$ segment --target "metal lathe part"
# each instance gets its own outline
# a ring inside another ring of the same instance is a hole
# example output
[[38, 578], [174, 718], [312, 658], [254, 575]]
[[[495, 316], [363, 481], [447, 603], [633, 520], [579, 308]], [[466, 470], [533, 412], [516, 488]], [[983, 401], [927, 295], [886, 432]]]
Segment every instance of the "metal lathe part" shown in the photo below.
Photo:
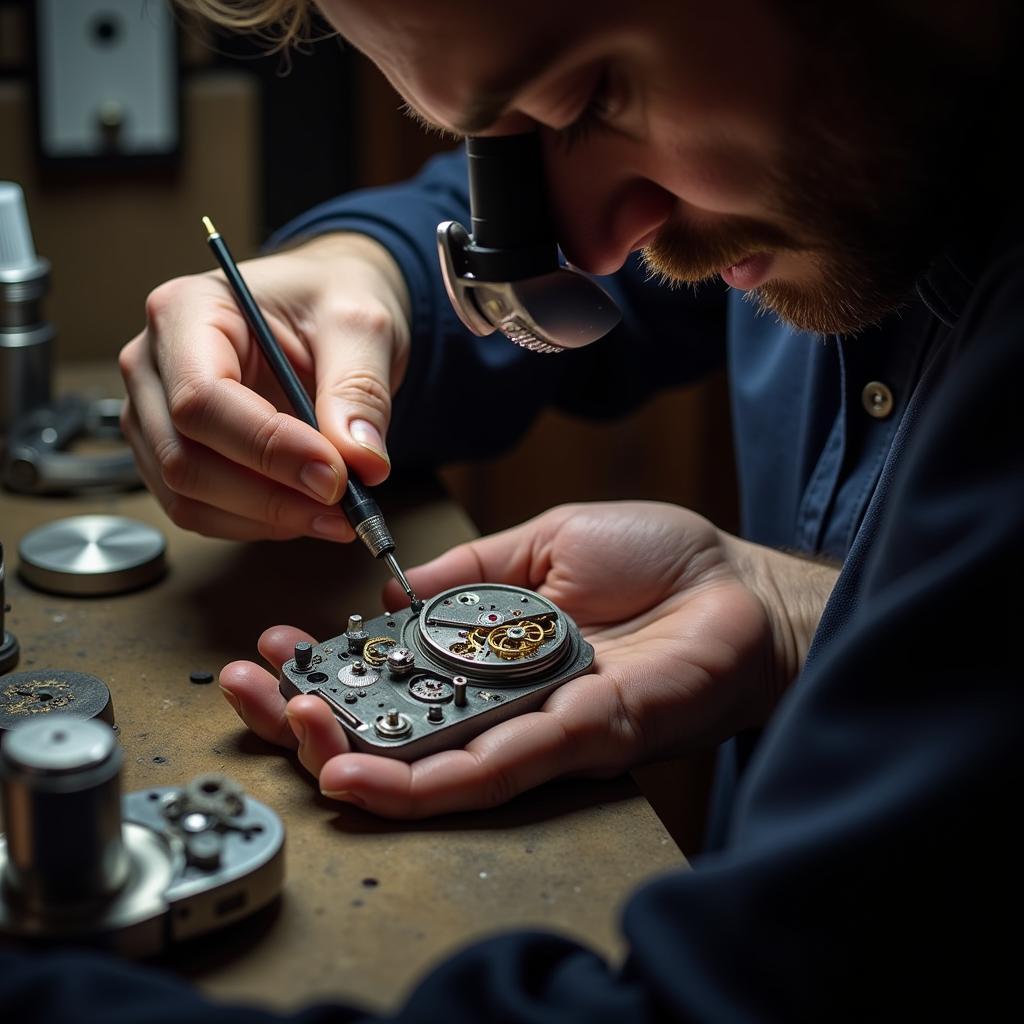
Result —
[[21, 188], [15, 182], [0, 182], [0, 452], [4, 448], [2, 435], [12, 420], [49, 402], [51, 398], [52, 343], [56, 330], [42, 318], [42, 301], [49, 287], [50, 263], [36, 254]]
[[61, 716], [47, 716], [5, 734], [0, 749], [0, 772], [8, 859], [3, 883], [15, 903], [30, 913], [102, 904], [124, 887], [129, 871], [129, 860], [123, 843], [120, 796], [121, 749], [111, 729], [97, 722]]

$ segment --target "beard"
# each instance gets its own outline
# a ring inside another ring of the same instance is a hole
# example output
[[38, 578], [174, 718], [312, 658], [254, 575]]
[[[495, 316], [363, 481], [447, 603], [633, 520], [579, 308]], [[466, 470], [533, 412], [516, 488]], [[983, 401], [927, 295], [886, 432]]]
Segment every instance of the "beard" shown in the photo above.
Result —
[[769, 314], [800, 330], [826, 334], [852, 334], [879, 321], [903, 305], [919, 268], [916, 260], [893, 260], [891, 250], [881, 244], [876, 248], [852, 241], [852, 232], [830, 234], [828, 241], [798, 243], [787, 233], [768, 224], [736, 217], [710, 228], [687, 225], [673, 219], [640, 254], [651, 276], [670, 287], [682, 284], [696, 285], [715, 279], [721, 271], [757, 253], [794, 253], [805, 257], [810, 269], [810, 280], [803, 284], [775, 278], [744, 293], [744, 299], [756, 305], [760, 314]]
[[[917, 278], [950, 238], [984, 217], [977, 200], [969, 205], [964, 195], [979, 195], [978, 171], [987, 161], [978, 155], [993, 145], [1000, 71], [968, 65], [948, 40], [927, 40], [894, 27], [879, 43], [877, 34], [859, 38], [848, 24], [848, 47], [808, 46], [809, 62], [798, 80], [817, 82], [817, 90], [796, 99], [785, 127], [786, 157], [765, 184], [766, 220], [738, 217], [691, 221], [683, 211], [668, 221], [640, 255], [652, 276], [669, 285], [700, 284], [755, 253], [790, 253], [808, 268], [801, 281], [770, 279], [744, 293], [745, 300], [799, 330], [849, 336], [878, 323], [908, 302]], [[950, 146], [950, 124], [960, 125], [956, 148]]]

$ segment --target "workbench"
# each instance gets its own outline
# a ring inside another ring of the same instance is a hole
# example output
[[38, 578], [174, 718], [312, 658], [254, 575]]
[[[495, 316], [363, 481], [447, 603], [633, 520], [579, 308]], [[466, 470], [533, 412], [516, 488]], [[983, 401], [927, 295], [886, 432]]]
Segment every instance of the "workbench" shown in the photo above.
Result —
[[[551, 783], [496, 809], [411, 823], [389, 821], [323, 798], [295, 756], [248, 733], [215, 685], [193, 684], [189, 674], [203, 669], [215, 674], [229, 660], [253, 657], [261, 630], [285, 621], [321, 637], [342, 632], [349, 612], [377, 616], [387, 572], [359, 546], [308, 540], [241, 544], [204, 538], [174, 527], [146, 491], [60, 498], [27, 497], [0, 492], [0, 538], [8, 550], [8, 627], [22, 643], [20, 668], [68, 668], [96, 675], [108, 684], [125, 759], [124, 791], [185, 783], [200, 773], [223, 772], [280, 815], [287, 829], [285, 890], [282, 899], [246, 922], [178, 949], [160, 961], [216, 997], [293, 1008], [314, 1000], [345, 999], [382, 1012], [396, 1007], [427, 968], [476, 938], [511, 928], [543, 928], [578, 938], [614, 960], [623, 954], [617, 918], [629, 893], [648, 877], [687, 866], [682, 854], [631, 778]], [[17, 543], [28, 530], [55, 518], [94, 512], [129, 516], [156, 526], [166, 535], [168, 572], [162, 580], [135, 592], [111, 597], [64, 597], [33, 591], [17, 576]], [[475, 535], [471, 523], [435, 485], [379, 495], [405, 566], [414, 566]], [[60, 376], [87, 393], [95, 376], [70, 372]], [[334, 584], [326, 588], [319, 582], [332, 565]]]

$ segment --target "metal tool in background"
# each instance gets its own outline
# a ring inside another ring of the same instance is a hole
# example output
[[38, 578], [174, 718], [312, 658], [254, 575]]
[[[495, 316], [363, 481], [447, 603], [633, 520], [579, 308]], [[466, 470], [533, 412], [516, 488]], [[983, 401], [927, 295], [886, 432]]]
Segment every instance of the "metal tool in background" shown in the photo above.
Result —
[[0, 182], [0, 434], [5, 433], [11, 422], [34, 409], [47, 406], [51, 399], [51, 374], [55, 329], [43, 316], [42, 303], [50, 285], [50, 262], [36, 254], [21, 188], [13, 182]]
[[552, 354], [587, 345], [606, 335], [622, 318], [614, 300], [594, 280], [571, 267], [560, 265], [554, 227], [549, 211], [539, 135], [535, 133], [466, 138], [472, 231], [454, 221], [443, 221], [437, 228], [438, 252], [446, 291], [460, 320], [473, 334], [488, 335], [498, 329], [516, 344], [533, 351]]
[[8, 489], [24, 493], [56, 493], [98, 488], [138, 487], [140, 480], [130, 451], [90, 455], [66, 451], [73, 442], [86, 437], [102, 439], [121, 438], [118, 420], [122, 402], [118, 399], [90, 400], [72, 393], [54, 401], [52, 394], [55, 328], [43, 316], [43, 302], [50, 283], [50, 263], [36, 254], [21, 187], [12, 182], [0, 182], [0, 457], [0, 478]]
[[5, 590], [5, 571], [4, 548], [0, 541], [0, 674], [7, 672], [17, 664], [20, 653], [19, 643], [16, 637], [6, 629], [5, 619], [7, 610]]
[[0, 735], [41, 716], [62, 715], [85, 720], [98, 719], [115, 728], [113, 704], [110, 690], [102, 680], [87, 673], [71, 670], [44, 668], [32, 668], [0, 677]]
[[278, 897], [283, 883], [284, 827], [275, 813], [225, 777], [205, 774], [183, 787], [158, 787], [121, 797], [122, 750], [110, 728], [103, 723], [53, 715], [21, 726], [4, 736], [0, 745], [0, 780], [6, 837], [0, 839], [0, 936], [28, 941], [96, 944], [135, 957], [151, 956], [171, 945], [243, 919]]
[[162, 532], [148, 524], [123, 516], [91, 514], [61, 518], [38, 527], [23, 536], [19, 545], [19, 575], [32, 586], [44, 591], [75, 596], [111, 595], [141, 588], [160, 578], [166, 570], [165, 556], [166, 542]]

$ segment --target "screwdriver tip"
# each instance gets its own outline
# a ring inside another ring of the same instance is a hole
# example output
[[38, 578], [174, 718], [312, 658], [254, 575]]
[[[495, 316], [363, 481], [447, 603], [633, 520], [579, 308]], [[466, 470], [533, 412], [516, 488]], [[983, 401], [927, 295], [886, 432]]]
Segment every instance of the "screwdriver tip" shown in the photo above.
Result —
[[387, 551], [383, 555], [394, 577], [409, 598], [411, 606], [414, 612], [418, 612], [422, 607], [422, 602], [418, 600], [394, 555], [391, 551]]

